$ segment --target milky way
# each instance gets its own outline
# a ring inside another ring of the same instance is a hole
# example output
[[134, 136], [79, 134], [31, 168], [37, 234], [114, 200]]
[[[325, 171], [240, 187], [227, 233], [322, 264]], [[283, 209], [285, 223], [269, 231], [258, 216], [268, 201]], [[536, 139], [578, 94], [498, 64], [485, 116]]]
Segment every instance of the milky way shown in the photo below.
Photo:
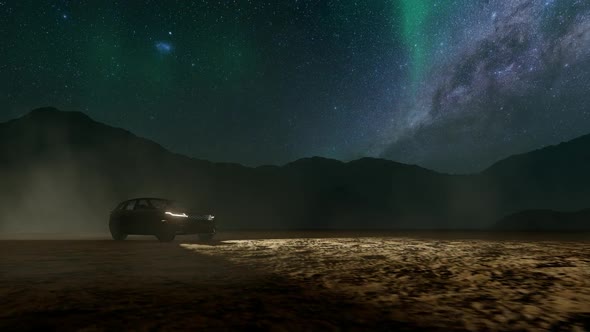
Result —
[[248, 165], [279, 164], [314, 155], [346, 160], [369, 156], [386, 158], [448, 172], [472, 172], [484, 169], [498, 159], [590, 133], [590, 29], [590, 1], [576, 0], [398, 0], [364, 1], [311, 0], [266, 2], [252, 1], [94, 1], [0, 1], [0, 105], [0, 121], [20, 116], [35, 107], [48, 106], [85, 113], [98, 120], [156, 141], [173, 151], [208, 160], [236, 162]]
[[[450, 53], [430, 54], [433, 58], [429, 74], [420, 78], [420, 84], [398, 106], [400, 111], [392, 115], [393, 123], [384, 132], [380, 154], [387, 157], [450, 172], [472, 171], [481, 169], [510, 154], [522, 152], [590, 133], [590, 34], [590, 1], [537, 1], [515, 0], [511, 1], [491, 1], [471, 13], [463, 13], [470, 22], [470, 27], [454, 41], [458, 46]], [[415, 56], [411, 77], [424, 60]]]

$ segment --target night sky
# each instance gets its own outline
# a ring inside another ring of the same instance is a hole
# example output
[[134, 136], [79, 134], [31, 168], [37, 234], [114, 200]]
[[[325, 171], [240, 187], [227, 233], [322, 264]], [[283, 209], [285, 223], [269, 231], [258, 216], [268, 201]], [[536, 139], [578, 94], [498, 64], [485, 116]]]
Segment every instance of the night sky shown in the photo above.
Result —
[[157, 142], [170, 150], [206, 160], [239, 162], [246, 165], [279, 164], [314, 155], [345, 160], [369, 156], [411, 163], [446, 172], [477, 172], [501, 158], [590, 133], [590, 0], [475, 0], [257, 1], [242, 0], [194, 1], [92, 1], [0, 0], [0, 122], [19, 116], [37, 107], [51, 106], [70, 111], [82, 111], [98, 121], [126, 129]]

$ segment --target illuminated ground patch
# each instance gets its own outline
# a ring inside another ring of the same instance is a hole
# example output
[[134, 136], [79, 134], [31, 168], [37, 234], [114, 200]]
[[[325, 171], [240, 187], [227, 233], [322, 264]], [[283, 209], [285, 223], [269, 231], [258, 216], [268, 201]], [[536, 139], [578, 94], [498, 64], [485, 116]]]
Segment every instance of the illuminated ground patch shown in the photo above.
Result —
[[193, 244], [180, 244], [183, 248], [203, 254], [222, 257], [236, 264], [258, 269], [289, 278], [300, 284], [341, 293], [360, 302], [370, 303], [383, 309], [384, 314], [398, 321], [421, 322], [425, 325], [474, 330], [520, 330], [555, 329], [563, 326], [585, 328], [590, 321], [590, 243], [564, 242], [517, 242], [474, 240], [429, 240], [390, 238], [353, 238], [307, 239], [294, 239], [234, 240], [218, 242], [211, 245]]

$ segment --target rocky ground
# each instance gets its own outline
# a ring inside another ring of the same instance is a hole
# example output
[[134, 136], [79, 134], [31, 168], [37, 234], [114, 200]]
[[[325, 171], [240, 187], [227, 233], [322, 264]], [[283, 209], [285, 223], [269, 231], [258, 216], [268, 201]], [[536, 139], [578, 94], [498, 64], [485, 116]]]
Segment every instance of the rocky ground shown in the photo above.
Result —
[[216, 241], [206, 244], [198, 243], [191, 237], [182, 237], [171, 243], [160, 243], [148, 237], [122, 242], [98, 239], [74, 240], [0, 240], [0, 330], [83, 330], [88, 331], [121, 330], [235, 329], [304, 330], [498, 330], [550, 330], [579, 331], [590, 330], [590, 242], [584, 238], [552, 240], [547, 238], [513, 239], [445, 234], [426, 236], [335, 233], [307, 234], [271, 232], [223, 235]]

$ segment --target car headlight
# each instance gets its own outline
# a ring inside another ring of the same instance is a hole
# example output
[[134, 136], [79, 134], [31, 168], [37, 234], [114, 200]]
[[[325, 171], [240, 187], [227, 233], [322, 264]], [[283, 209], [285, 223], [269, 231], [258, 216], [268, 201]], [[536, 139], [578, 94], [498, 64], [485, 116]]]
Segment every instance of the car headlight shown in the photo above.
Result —
[[180, 214], [167, 211], [166, 210], [165, 214], [170, 215], [176, 217], [180, 217], [189, 218], [187, 217], [189, 216], [184, 213], [182, 213]]

